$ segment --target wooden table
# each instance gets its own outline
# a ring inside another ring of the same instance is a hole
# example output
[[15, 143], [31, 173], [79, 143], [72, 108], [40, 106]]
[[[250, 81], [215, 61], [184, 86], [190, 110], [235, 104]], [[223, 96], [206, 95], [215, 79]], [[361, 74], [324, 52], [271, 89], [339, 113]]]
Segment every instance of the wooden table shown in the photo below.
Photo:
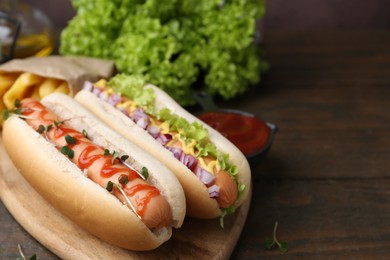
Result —
[[[390, 251], [390, 152], [390, 31], [362, 32], [270, 32], [266, 33], [264, 42], [271, 68], [264, 77], [259, 87], [234, 101], [224, 102], [220, 105], [246, 110], [254, 113], [260, 117], [279, 126], [279, 131], [267, 159], [253, 167], [254, 187], [251, 209], [241, 237], [232, 255], [232, 259], [277, 259], [282, 257], [292, 259], [386, 259]], [[0, 256], [14, 259], [19, 256], [16, 244], [21, 244], [26, 255], [37, 254], [39, 259], [56, 258], [25, 232], [0, 203]], [[279, 223], [277, 238], [289, 242], [289, 251], [283, 254], [276, 249], [269, 251], [264, 248], [264, 240], [271, 237], [275, 221]]]

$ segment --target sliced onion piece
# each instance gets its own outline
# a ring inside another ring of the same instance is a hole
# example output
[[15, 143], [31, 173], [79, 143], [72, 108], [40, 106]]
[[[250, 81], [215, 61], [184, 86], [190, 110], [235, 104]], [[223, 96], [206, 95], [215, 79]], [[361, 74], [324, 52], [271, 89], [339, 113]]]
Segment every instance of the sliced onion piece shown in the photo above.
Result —
[[110, 95], [108, 99], [108, 103], [114, 106], [116, 106], [121, 100], [121, 96], [119, 94], [115, 93], [114, 93]]
[[149, 117], [146, 113], [142, 108], [139, 108], [135, 109], [132, 115], [132, 119], [136, 122], [142, 118], [149, 118]]
[[147, 119], [143, 118], [140, 118], [136, 123], [137, 125], [143, 129], [146, 129], [148, 125], [148, 123], [149, 123]]
[[124, 107], [119, 108], [117, 107], [121, 112], [127, 116], [129, 116], [128, 109]]
[[215, 179], [215, 176], [208, 171], [204, 169], [198, 164], [195, 168], [194, 172], [199, 179], [207, 186], [213, 183]]
[[210, 198], [214, 198], [219, 197], [219, 195], [220, 187], [214, 184], [215, 185], [210, 186], [208, 189], [209, 196]]
[[180, 159], [180, 157], [182, 153], [182, 149], [178, 147], [166, 147], [166, 149], [170, 151], [174, 156], [176, 159]]
[[150, 124], [147, 128], [148, 133], [154, 138], [156, 139], [158, 136], [160, 132], [160, 128], [158, 126]]
[[159, 134], [157, 138], [156, 139], [160, 144], [165, 145], [171, 140], [172, 140], [172, 135], [168, 134]]
[[190, 154], [188, 154], [188, 155], [183, 152], [180, 157], [179, 159], [180, 161], [181, 162], [191, 170], [193, 171], [195, 168], [198, 162], [198, 159], [194, 156]]
[[102, 91], [101, 93], [100, 91], [99, 98], [105, 101], [108, 101], [109, 97], [108, 93], [106, 91]]
[[100, 88], [95, 87], [92, 89], [92, 93], [97, 96], [99, 96], [102, 91]]

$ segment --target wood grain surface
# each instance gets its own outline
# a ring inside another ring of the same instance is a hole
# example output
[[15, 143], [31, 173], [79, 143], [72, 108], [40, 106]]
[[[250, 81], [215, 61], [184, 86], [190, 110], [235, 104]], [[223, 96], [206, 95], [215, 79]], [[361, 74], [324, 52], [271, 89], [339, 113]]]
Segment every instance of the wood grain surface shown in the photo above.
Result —
[[[267, 121], [277, 124], [279, 129], [272, 148], [267, 158], [252, 168], [254, 179], [252, 201], [247, 220], [238, 242], [233, 251], [230, 259], [389, 259], [390, 250], [390, 31], [345, 31], [268, 31], [264, 36], [264, 44], [271, 70], [264, 75], [261, 83], [242, 97], [229, 101], [218, 100], [219, 106], [236, 108], [251, 112]], [[42, 259], [50, 259], [53, 255], [21, 228], [4, 207], [0, 205], [0, 250], [4, 259], [14, 259], [18, 255], [16, 245], [20, 242], [28, 255], [35, 253]], [[276, 234], [280, 240], [287, 240], [290, 250], [284, 254], [275, 249], [270, 251], [263, 248], [264, 240], [271, 237], [275, 220], [280, 224]]]

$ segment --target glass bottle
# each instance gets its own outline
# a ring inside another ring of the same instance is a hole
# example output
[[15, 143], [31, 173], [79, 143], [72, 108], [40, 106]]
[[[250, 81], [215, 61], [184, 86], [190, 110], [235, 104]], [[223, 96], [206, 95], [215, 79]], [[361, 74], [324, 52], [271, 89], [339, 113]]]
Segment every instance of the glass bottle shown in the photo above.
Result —
[[23, 58], [31, 56], [45, 56], [52, 53], [54, 46], [53, 32], [51, 23], [48, 17], [40, 10], [26, 4], [22, 1], [16, 0], [0, 0], [0, 33], [1, 53], [3, 57], [14, 58]]

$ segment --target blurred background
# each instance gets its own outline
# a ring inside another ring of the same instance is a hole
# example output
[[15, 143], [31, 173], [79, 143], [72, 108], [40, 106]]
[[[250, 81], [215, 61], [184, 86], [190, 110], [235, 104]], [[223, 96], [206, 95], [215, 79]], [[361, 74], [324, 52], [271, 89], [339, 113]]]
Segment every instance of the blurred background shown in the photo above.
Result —
[[[328, 29], [369, 29], [373, 28], [380, 29], [390, 28], [390, 1], [386, 0], [356, 0], [352, 1], [338, 0], [267, 0], [267, 14], [264, 22], [266, 30], [305, 30]], [[33, 5], [45, 12], [49, 17], [56, 28], [63, 28], [72, 17], [74, 15], [74, 11], [69, 0], [53, 0], [49, 1], [29, 0], [25, 0], [26, 3]]]
[[[342, 0], [268, 0], [266, 16], [263, 21], [262, 31], [262, 36], [266, 37], [267, 32], [278, 31], [293, 31], [328, 30], [366, 30], [377, 29], [381, 30], [390, 28], [390, 15], [388, 15], [390, 8], [390, 1], [386, 0], [373, 0], [369, 1], [363, 0], [348, 1]], [[18, 1], [23, 2], [42, 11], [51, 20], [54, 31], [54, 53], [57, 53], [59, 44], [58, 37], [62, 29], [65, 28], [68, 22], [75, 14], [70, 0], [54, 0], [48, 1], [30, 0]], [[13, 0], [10, 2], [18, 2]]]

